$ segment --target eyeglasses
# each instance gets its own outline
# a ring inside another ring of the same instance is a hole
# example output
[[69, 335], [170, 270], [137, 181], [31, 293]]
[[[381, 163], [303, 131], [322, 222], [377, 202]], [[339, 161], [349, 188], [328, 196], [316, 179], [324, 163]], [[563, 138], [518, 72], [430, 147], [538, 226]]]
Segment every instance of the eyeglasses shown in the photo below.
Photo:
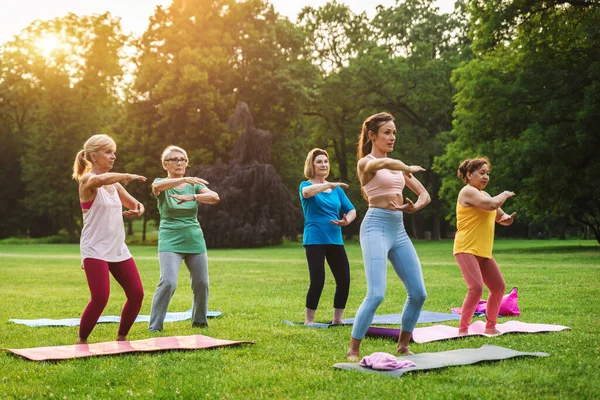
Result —
[[184, 158], [173, 158], [164, 160], [172, 164], [176, 164], [180, 163], [185, 164], [189, 161], [188, 160]]

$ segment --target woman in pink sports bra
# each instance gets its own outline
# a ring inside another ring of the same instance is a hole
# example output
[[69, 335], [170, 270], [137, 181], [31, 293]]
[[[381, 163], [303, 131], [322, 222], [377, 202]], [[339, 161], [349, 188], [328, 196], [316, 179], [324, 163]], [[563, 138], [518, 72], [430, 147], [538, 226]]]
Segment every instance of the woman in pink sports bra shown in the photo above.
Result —
[[[95, 326], [108, 301], [110, 289], [110, 280], [109, 271], [124, 289], [127, 299], [122, 310], [120, 324], [116, 340], [124, 341], [141, 308], [144, 295], [142, 284], [136, 265], [125, 243], [125, 234], [123, 216], [129, 218], [139, 218], [144, 212], [144, 206], [127, 192], [120, 182], [127, 183], [133, 180], [147, 181], [145, 177], [133, 174], [108, 172], [113, 168], [116, 157], [116, 145], [113, 139], [107, 135], [100, 134], [90, 137], [76, 156], [73, 167], [73, 178], [79, 181], [79, 197], [83, 214], [83, 227], [80, 240], [81, 258], [91, 295], [91, 299], [83, 313], [80, 324], [78, 344], [86, 344], [88, 337]], [[123, 206], [129, 209], [123, 212]]]
[[[404, 228], [403, 213], [413, 213], [425, 207], [430, 201], [430, 197], [424, 186], [411, 174], [425, 170], [419, 166], [408, 166], [399, 160], [388, 158], [387, 154], [393, 151], [396, 137], [396, 131], [393, 115], [384, 112], [370, 116], [364, 121], [358, 145], [358, 156], [357, 173], [366, 197], [369, 203], [369, 208], [360, 227], [360, 238], [367, 284], [367, 294], [357, 312], [353, 327], [350, 345], [347, 356], [349, 360], [358, 360], [360, 345], [374, 317], [376, 310], [385, 297], [388, 258], [395, 271], [404, 284], [408, 294], [402, 314], [402, 324], [396, 352], [403, 355], [412, 354], [408, 347], [412, 332], [418, 320], [426, 295], [420, 263], [413, 245]], [[402, 192], [406, 185], [419, 197], [415, 204], [408, 198], [404, 198]]]

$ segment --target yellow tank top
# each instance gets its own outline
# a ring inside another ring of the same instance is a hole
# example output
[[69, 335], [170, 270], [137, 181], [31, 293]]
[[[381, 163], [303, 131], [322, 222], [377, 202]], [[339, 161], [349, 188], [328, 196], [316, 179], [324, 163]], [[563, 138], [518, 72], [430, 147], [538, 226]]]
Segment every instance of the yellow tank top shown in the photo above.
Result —
[[457, 231], [455, 236], [453, 254], [462, 253], [467, 253], [486, 258], [492, 258], [492, 252], [494, 236], [496, 211], [487, 211], [474, 206], [468, 207], [464, 207], [457, 202], [456, 210], [457, 224]]

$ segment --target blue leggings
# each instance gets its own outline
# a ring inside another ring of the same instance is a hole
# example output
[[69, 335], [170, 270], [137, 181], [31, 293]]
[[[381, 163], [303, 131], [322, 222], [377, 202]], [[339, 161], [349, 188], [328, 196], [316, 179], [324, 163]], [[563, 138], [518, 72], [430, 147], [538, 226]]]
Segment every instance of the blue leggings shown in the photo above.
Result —
[[418, 320], [421, 310], [426, 298], [426, 294], [420, 262], [413, 245], [405, 230], [402, 212], [378, 208], [369, 208], [361, 225], [360, 232], [360, 238], [367, 284], [367, 294], [357, 312], [351, 336], [360, 340], [364, 338], [378, 307], [383, 300], [386, 289], [387, 263], [387, 257], [390, 260], [396, 273], [404, 284], [408, 295], [402, 313], [402, 332], [412, 332]]

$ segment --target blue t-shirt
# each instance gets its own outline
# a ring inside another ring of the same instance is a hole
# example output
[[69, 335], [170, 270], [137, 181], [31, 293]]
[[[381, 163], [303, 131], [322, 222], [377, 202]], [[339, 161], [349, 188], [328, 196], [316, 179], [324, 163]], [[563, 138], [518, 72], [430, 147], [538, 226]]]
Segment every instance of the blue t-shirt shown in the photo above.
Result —
[[340, 211], [345, 214], [354, 209], [354, 207], [341, 187], [336, 187], [328, 193], [322, 192], [309, 198], [304, 198], [302, 194], [302, 189], [313, 184], [309, 181], [305, 181], [300, 184], [299, 191], [304, 217], [304, 226], [303, 245], [311, 245], [326, 244], [343, 245], [341, 227], [333, 224], [330, 220], [340, 220]]

